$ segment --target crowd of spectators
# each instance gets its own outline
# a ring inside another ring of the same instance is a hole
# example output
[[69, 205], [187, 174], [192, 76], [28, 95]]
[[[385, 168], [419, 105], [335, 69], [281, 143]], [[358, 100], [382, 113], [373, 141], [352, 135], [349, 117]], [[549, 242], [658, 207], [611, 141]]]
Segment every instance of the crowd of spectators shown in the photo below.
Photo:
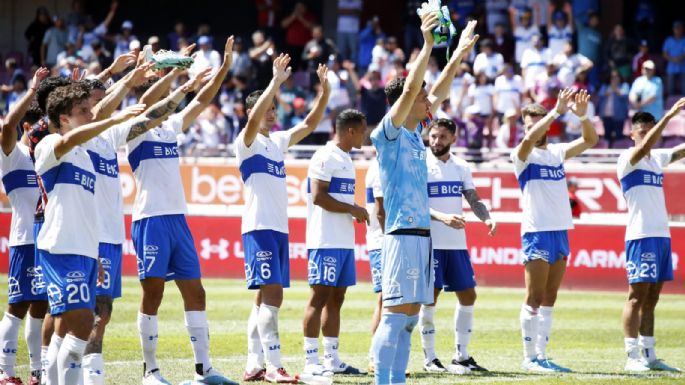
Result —
[[[650, 31], [640, 36], [628, 36], [622, 25], [614, 25], [607, 37], [600, 30], [602, 12], [612, 12], [599, 8], [599, 0], [570, 1], [540, 0], [443, 0], [450, 8], [452, 20], [458, 30], [470, 19], [477, 18], [480, 37], [478, 51], [464, 61], [453, 83], [449, 98], [437, 115], [455, 120], [461, 132], [459, 145], [471, 148], [511, 148], [521, 139], [520, 109], [529, 103], [539, 103], [548, 108], [554, 107], [559, 90], [568, 87], [587, 90], [594, 96], [588, 113], [595, 122], [602, 139], [600, 148], [621, 148], [629, 146], [627, 119], [634, 111], [645, 110], [660, 118], [665, 107], [680, 94], [685, 94], [685, 39], [682, 21], [673, 21], [672, 35], [659, 43]], [[330, 138], [335, 114], [346, 107], [356, 107], [366, 114], [370, 128], [380, 121], [387, 109], [383, 86], [394, 77], [404, 75], [422, 42], [416, 11], [422, 1], [407, 1], [402, 14], [403, 36], [393, 36], [382, 30], [380, 16], [372, 16], [362, 24], [363, 0], [338, 0], [336, 35], [325, 36], [320, 15], [315, 14], [301, 1], [286, 10], [278, 0], [256, 0], [258, 30], [235, 41], [232, 73], [225, 79], [218, 99], [196, 121], [189, 134], [179, 139], [185, 154], [221, 155], [246, 122], [244, 99], [252, 90], [265, 87], [271, 77], [271, 61], [281, 52], [288, 52], [293, 59], [293, 76], [284, 83], [276, 97], [278, 123], [274, 130], [287, 129], [302, 120], [315, 97], [318, 85], [315, 71], [319, 63], [327, 64], [332, 93], [325, 118], [306, 144], [323, 144]], [[117, 56], [131, 52], [137, 55], [146, 44], [155, 52], [162, 48], [177, 51], [192, 44], [197, 46], [191, 73], [210, 66], [217, 70], [222, 58], [213, 47], [214, 41], [210, 24], [199, 24], [193, 34], [182, 20], [171, 25], [171, 32], [139, 39], [133, 22], [126, 20], [119, 25], [111, 24], [119, 9], [118, 1], [112, 1], [109, 11], [101, 21], [85, 13], [82, 0], [74, 0], [71, 12], [66, 15], [51, 15], [47, 8], [41, 6], [26, 30], [27, 54], [23, 57], [6, 57], [4, 70], [0, 71], [2, 100], [5, 114], [28, 88], [26, 72], [33, 66], [47, 66], [54, 75], [69, 76], [74, 68], [87, 69], [90, 77], [107, 70]], [[551, 143], [580, 137], [580, 122], [572, 113], [555, 120], [548, 136]], [[635, 23], [648, 29], [655, 24], [654, 0], [639, 0]], [[424, 77], [428, 88], [438, 79], [445, 50], [436, 50]], [[685, 140], [685, 118], [674, 119], [665, 133], [666, 140]], [[135, 104], [138, 96], [133, 91], [124, 104]]]

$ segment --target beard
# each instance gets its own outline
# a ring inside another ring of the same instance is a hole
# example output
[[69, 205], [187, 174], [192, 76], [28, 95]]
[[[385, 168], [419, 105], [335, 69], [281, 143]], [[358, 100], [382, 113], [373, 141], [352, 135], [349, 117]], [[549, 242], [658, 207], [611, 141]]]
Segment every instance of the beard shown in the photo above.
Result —
[[444, 155], [449, 152], [451, 147], [449, 146], [445, 146], [445, 147], [438, 149], [431, 147], [431, 151], [435, 157], [439, 157], [438, 158]]

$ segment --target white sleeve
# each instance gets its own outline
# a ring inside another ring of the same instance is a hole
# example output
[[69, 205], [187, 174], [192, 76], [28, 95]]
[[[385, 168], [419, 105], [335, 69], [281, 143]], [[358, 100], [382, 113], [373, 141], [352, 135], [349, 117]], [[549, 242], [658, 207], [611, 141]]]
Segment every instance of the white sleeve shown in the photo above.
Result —
[[562, 143], [560, 144], [550, 144], [549, 143], [548, 148], [560, 161], [562, 164], [565, 160], [565, 155], [569, 146], [569, 143]]
[[292, 135], [291, 130], [285, 130], [276, 132], [270, 134], [271, 139], [276, 145], [282, 153], [287, 153]]
[[247, 146], [244, 141], [244, 136], [245, 130], [243, 129], [239, 133], [234, 142], [234, 150], [236, 154], [236, 158], [239, 164], [241, 160], [248, 158], [249, 156], [253, 154], [254, 144], [254, 140], [251, 146]]
[[526, 161], [523, 161], [519, 159], [517, 152], [518, 147], [517, 147], [513, 149], [513, 150], [510, 154], [510, 158], [514, 165], [515, 170], [515, 174], [518, 176], [526, 167], [528, 164], [530, 156], [530, 153]]
[[464, 164], [464, 172], [463, 189], [466, 190], [475, 190], [475, 186], [473, 182], [471, 169], [470, 168], [468, 164]]
[[656, 150], [653, 150], [651, 154], [652, 154], [657, 162], [661, 167], [662, 168], [666, 168], [671, 162], [672, 157], [673, 153], [672, 149], [660, 149]]
[[40, 175], [59, 164], [61, 161], [56, 158], [54, 144], [62, 137], [58, 134], [54, 134], [44, 137], [35, 149], [35, 164], [36, 172]]
[[628, 149], [622, 153], [619, 157], [617, 161], [617, 176], [619, 181], [636, 167], [630, 164], [630, 156], [632, 152], [632, 149]]
[[311, 160], [308, 170], [308, 177], [311, 179], [315, 179], [327, 182], [330, 182], [333, 176], [333, 172], [335, 171], [335, 162], [330, 156], [319, 153], [314, 155]]
[[183, 134], [183, 117], [181, 113], [176, 113], [172, 115], [166, 120], [162, 124], [163, 129], [169, 129], [173, 130], [177, 134]]
[[92, 32], [98, 36], [102, 36], [106, 35], [108, 30], [104, 23], [100, 23]]
[[372, 186], [374, 198], [382, 198], [383, 196], [383, 192], [381, 184], [380, 171], [377, 165], [376, 166], [376, 172], [375, 176], [372, 181]]

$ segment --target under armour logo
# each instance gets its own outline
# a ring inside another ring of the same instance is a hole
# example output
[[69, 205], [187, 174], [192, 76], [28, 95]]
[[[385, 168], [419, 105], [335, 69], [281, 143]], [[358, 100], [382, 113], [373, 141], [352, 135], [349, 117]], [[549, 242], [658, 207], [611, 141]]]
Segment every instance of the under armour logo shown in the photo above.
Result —
[[228, 248], [230, 243], [228, 240], [221, 238], [218, 244], [213, 244], [209, 238], [205, 238], [200, 242], [202, 249], [200, 253], [202, 259], [209, 260], [212, 254], [218, 254], [220, 260], [226, 260], [229, 256], [229, 252]]

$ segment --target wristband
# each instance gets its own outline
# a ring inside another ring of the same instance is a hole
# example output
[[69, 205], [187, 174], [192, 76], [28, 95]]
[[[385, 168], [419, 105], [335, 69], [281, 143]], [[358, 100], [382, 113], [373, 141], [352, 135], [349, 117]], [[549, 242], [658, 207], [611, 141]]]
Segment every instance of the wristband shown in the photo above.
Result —
[[581, 122], [589, 120], [589, 117], [586, 115], [588, 114], [584, 115], [580, 117], [579, 118]]
[[555, 109], [554, 109], [548, 113], [553, 116], [554, 119], [558, 119], [556, 118], [560, 117], [560, 113]]

